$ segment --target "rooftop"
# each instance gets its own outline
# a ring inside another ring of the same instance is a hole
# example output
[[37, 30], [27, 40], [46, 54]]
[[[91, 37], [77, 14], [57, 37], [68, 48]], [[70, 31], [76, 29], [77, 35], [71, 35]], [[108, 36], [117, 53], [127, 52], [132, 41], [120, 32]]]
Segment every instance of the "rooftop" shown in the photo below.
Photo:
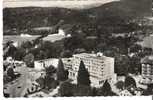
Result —
[[149, 56], [147, 56], [142, 59], [141, 58], [141, 63], [149, 64], [153, 64], [153, 55]]
[[83, 57], [88, 58], [91, 59], [89, 58], [100, 59], [110, 58], [112, 57], [107, 57], [102, 54], [104, 53], [96, 53], [98, 54], [92, 53], [79, 53], [81, 54], [76, 54], [72, 56], [79, 57]]

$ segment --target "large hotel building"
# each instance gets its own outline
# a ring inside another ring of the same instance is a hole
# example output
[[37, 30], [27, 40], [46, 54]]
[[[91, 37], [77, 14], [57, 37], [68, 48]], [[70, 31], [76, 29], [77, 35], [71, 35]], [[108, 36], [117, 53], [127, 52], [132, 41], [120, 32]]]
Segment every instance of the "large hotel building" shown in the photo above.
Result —
[[142, 70], [141, 75], [142, 73], [142, 78], [141, 83], [146, 84], [153, 84], [153, 56], [148, 56], [144, 57], [141, 61], [142, 66]]
[[79, 68], [80, 62], [82, 60], [84, 62], [85, 66], [88, 71], [90, 75], [91, 86], [98, 87], [102, 85], [103, 85], [104, 81], [107, 80], [111, 82], [113, 82], [113, 79], [115, 79], [114, 66], [114, 58], [104, 56], [100, 54], [94, 54], [83, 53], [74, 55], [73, 54], [72, 67], [70, 70], [69, 68], [69, 78], [74, 80], [74, 83], [77, 82], [77, 76]]
[[[85, 66], [88, 71], [90, 75], [91, 86], [98, 87], [102, 86], [106, 79], [107, 80], [110, 82], [114, 82], [114, 81], [116, 78], [116, 76], [114, 72], [114, 58], [110, 57], [107, 57], [101, 54], [102, 53], [96, 54], [82, 53], [80, 54], [76, 54], [72, 56], [74, 57], [70, 58], [63, 58], [62, 60], [64, 64], [64, 67], [68, 70], [69, 74], [69, 79], [72, 79], [73, 81], [73, 83], [77, 83], [77, 78], [80, 62], [82, 60], [84, 62]], [[46, 59], [48, 60], [35, 61], [35, 68], [40, 69], [42, 69], [46, 66], [44, 65], [48, 66], [54, 63], [56, 63], [56, 65], [58, 61], [54, 59]], [[56, 66], [54, 66], [56, 67], [58, 66]]]

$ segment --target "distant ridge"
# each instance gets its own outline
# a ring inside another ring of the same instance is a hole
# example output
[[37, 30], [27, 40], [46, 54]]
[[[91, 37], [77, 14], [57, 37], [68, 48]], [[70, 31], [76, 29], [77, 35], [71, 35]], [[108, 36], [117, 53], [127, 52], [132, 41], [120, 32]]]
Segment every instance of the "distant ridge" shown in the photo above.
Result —
[[4, 0], [3, 5], [4, 3], [4, 8], [8, 8], [21, 7], [27, 7], [31, 6], [36, 7], [60, 7], [65, 8], [80, 9], [85, 9], [98, 6], [102, 4], [103, 4], [115, 1], [120, 1], [118, 0], [87, 0], [89, 1], [83, 0], [59, 0], [55, 1], [55, 0], [54, 1], [50, 0]]
[[[6, 33], [3, 34], [13, 34], [13, 32], [7, 30], [12, 30], [17, 27], [17, 30], [23, 30], [38, 27], [43, 27], [52, 26], [56, 24], [59, 20], [63, 19], [66, 28], [70, 28], [72, 26], [77, 24], [81, 25], [85, 25], [88, 23], [93, 23], [93, 24], [108, 28], [107, 30], [112, 27], [116, 30], [120, 29], [120, 27], [126, 28], [126, 22], [133, 19], [146, 16], [150, 16], [151, 12], [150, 11], [150, 1], [148, 0], [120, 0], [122, 1], [117, 1], [104, 4], [100, 6], [87, 9], [72, 9], [57, 7], [30, 7], [10, 8], [4, 8], [3, 11], [3, 16], [4, 30], [6, 30], [11, 33], [4, 32]], [[31, 35], [34, 33], [30, 32], [32, 33], [27, 33]], [[20, 34], [19, 32], [16, 34]]]

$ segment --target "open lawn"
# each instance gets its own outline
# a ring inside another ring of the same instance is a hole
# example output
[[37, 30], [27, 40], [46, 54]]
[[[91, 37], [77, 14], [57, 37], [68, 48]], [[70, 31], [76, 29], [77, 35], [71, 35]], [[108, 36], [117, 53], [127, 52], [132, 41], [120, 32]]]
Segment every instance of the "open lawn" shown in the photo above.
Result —
[[[34, 35], [27, 37], [22, 37], [19, 35], [4, 35], [3, 38], [3, 42], [4, 44], [9, 41], [11, 40], [15, 42], [21, 43], [27, 41], [31, 41], [37, 38], [38, 37], [40, 36], [38, 35]], [[52, 35], [50, 35], [44, 38], [43, 40], [48, 41], [54, 42], [55, 41], [60, 40], [64, 38], [64, 35], [60, 35], [54, 34]]]

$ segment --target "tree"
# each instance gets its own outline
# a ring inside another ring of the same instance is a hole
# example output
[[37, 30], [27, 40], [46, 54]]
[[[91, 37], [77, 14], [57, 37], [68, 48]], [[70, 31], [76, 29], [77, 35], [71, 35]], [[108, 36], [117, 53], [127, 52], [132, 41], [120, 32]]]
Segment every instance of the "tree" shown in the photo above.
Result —
[[141, 60], [140, 62], [141, 58], [142, 57], [136, 56], [134, 56], [130, 58], [130, 65], [129, 72], [133, 74], [137, 74], [141, 73]]
[[75, 36], [73, 36], [69, 38], [64, 39], [64, 45], [65, 49], [68, 49], [72, 51], [78, 48], [83, 48], [84, 46], [83, 47], [83, 42], [84, 38], [79, 35]]
[[36, 81], [40, 86], [41, 89], [45, 88], [45, 79], [42, 77], [38, 77], [40, 78], [36, 79]]
[[44, 81], [45, 82], [44, 85], [45, 85], [45, 89], [49, 90], [50, 89], [56, 87], [52, 85], [55, 83], [55, 79], [51, 77], [47, 76], [45, 76]]
[[107, 44], [104, 42], [99, 42], [101, 43], [97, 44], [96, 49], [96, 51], [100, 51], [104, 52], [106, 50]]
[[34, 67], [34, 55], [31, 53], [27, 54], [24, 58], [24, 61], [28, 67]]
[[133, 88], [131, 87], [136, 87], [136, 84], [135, 79], [130, 76], [127, 76], [125, 79], [125, 88], [131, 88], [129, 87]]
[[106, 80], [103, 85], [100, 89], [98, 94], [101, 96], [110, 96], [112, 94], [112, 90], [110, 85], [107, 80]]
[[15, 76], [13, 68], [8, 68], [7, 73], [8, 76], [11, 77], [12, 80]]
[[56, 74], [56, 70], [54, 66], [53, 65], [49, 65], [51, 66], [45, 68], [46, 76], [52, 76], [55, 72]]
[[10, 44], [8, 47], [8, 49], [5, 49], [4, 54], [5, 57], [12, 56], [10, 57], [14, 57], [15, 53], [17, 49], [13, 44]]
[[90, 82], [91, 84], [89, 77], [90, 76], [86, 68], [85, 67], [84, 62], [83, 64], [83, 60], [82, 62], [81, 60], [78, 72], [77, 83], [79, 85], [83, 85], [90, 86]]
[[147, 89], [143, 91], [143, 95], [149, 96], [147, 95], [153, 95], [153, 84], [149, 84], [148, 86], [147, 84]]
[[30, 41], [26, 41], [22, 43], [21, 46], [21, 47], [26, 49], [27, 47], [28, 49], [32, 48], [32, 42]]
[[20, 47], [21, 48], [17, 48], [16, 52], [15, 50], [15, 55], [14, 56], [15, 60], [19, 60], [19, 61], [23, 60], [23, 58], [26, 54], [26, 50], [24, 48]]
[[118, 49], [119, 48], [113, 47], [107, 47], [107, 50], [106, 48], [104, 52], [103, 50], [104, 55], [110, 57], [115, 57], [116, 54], [117, 56], [118, 52], [117, 53]]
[[121, 90], [125, 89], [124, 88], [124, 82], [123, 81], [119, 81], [116, 83], [116, 87]]
[[63, 50], [60, 55], [62, 56], [60, 57], [67, 58], [72, 57], [72, 52], [69, 50]]
[[142, 51], [142, 49], [141, 45], [137, 44], [135, 44], [130, 47], [130, 52], [139, 52], [141, 49]]
[[[86, 49], [84, 50], [90, 51], [94, 50], [94, 49], [97, 44], [97, 37], [92, 36], [94, 37], [93, 38], [91, 37], [92, 38], [88, 37], [90, 38], [85, 38], [83, 42], [83, 47]], [[89, 46], [89, 44], [90, 44], [90, 45]]]
[[57, 80], [61, 81], [65, 81], [67, 78], [68, 80], [68, 78], [65, 68], [64, 70], [64, 65], [62, 61], [62, 59], [59, 59], [57, 70], [56, 74], [57, 76]]
[[45, 51], [41, 50], [40, 50], [36, 57], [38, 58], [36, 59], [46, 59], [47, 57], [47, 55]]
[[153, 50], [152, 49], [152, 48], [145, 47], [144, 49], [143, 47], [143, 53], [146, 55], [151, 55]]
[[73, 96], [73, 85], [72, 84], [68, 82], [63, 82], [65, 83], [62, 83], [58, 91], [61, 97], [62, 96], [69, 96], [67, 97], [72, 96]]
[[45, 74], [44, 83], [45, 81], [44, 85], [45, 83], [45, 88], [49, 89], [48, 90], [57, 86], [54, 85], [56, 82], [53, 76], [54, 73], [55, 75], [56, 71], [56, 70], [54, 66], [53, 65], [49, 65], [51, 66], [45, 68], [46, 76]]
[[128, 56], [124, 55], [118, 55], [116, 56], [115, 57], [115, 71], [117, 74], [118, 75], [127, 75], [129, 71], [130, 64], [130, 60]]
[[93, 96], [97, 96], [98, 94], [98, 89], [94, 87], [93, 87], [91, 91], [92, 92], [91, 95]]
[[92, 90], [90, 86], [80, 85], [76, 85], [74, 89], [74, 96], [91, 96], [92, 94]]

